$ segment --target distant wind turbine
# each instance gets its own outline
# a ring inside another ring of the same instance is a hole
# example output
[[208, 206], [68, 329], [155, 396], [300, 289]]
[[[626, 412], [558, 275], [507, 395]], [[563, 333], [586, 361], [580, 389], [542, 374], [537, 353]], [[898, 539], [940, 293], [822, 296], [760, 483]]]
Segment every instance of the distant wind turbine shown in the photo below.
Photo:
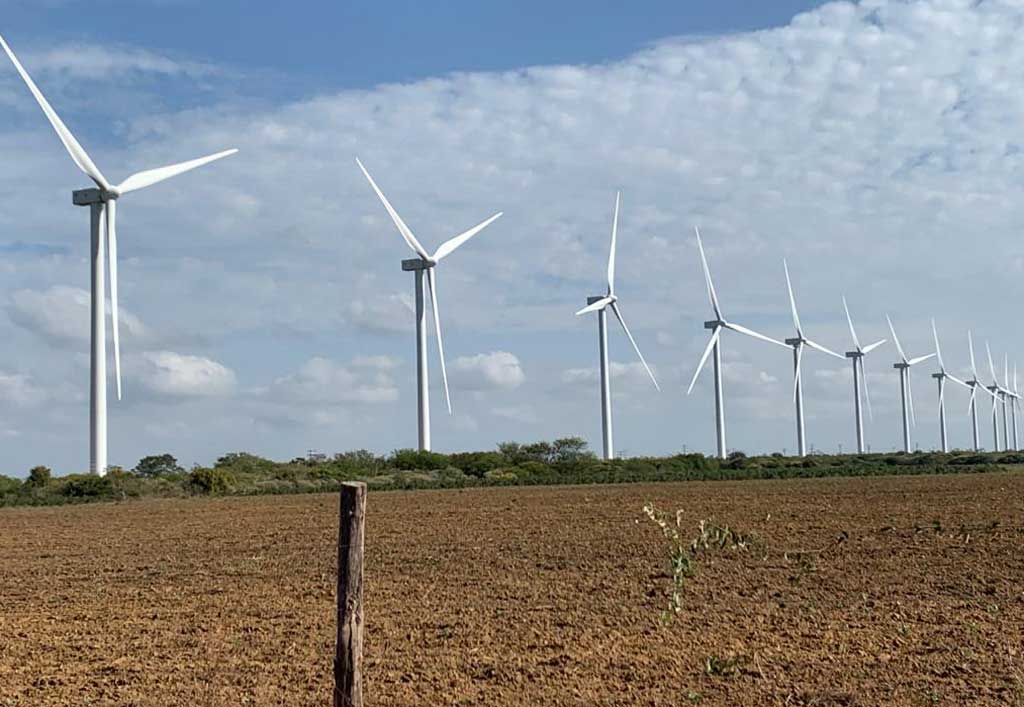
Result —
[[856, 436], [858, 453], [863, 454], [865, 449], [861, 403], [861, 387], [863, 386], [864, 398], [867, 404], [869, 417], [873, 419], [865, 369], [863, 360], [865, 356], [885, 343], [886, 339], [879, 340], [865, 347], [861, 346], [851, 318], [845, 297], [843, 297], [843, 304], [855, 349], [844, 354], [853, 361], [854, 401]]
[[440, 245], [432, 256], [427, 252], [389, 202], [361, 162], [357, 157], [356, 162], [385, 208], [408, 246], [416, 253], [417, 258], [402, 260], [402, 271], [413, 271], [415, 275], [415, 295], [418, 402], [418, 442], [420, 450], [427, 451], [431, 450], [431, 435], [429, 405], [427, 352], [427, 330], [424, 285], [424, 273], [426, 273], [426, 285], [432, 305], [440, 363], [448, 411], [452, 413], [451, 401], [446, 371], [437, 293], [435, 269], [438, 263], [468, 241], [501, 216], [501, 212], [497, 213], [479, 224]]
[[704, 328], [713, 331], [699, 362], [689, 386], [687, 394], [691, 393], [698, 378], [709, 356], [714, 351], [715, 420], [716, 424], [717, 452], [718, 456], [723, 459], [727, 457], [725, 426], [720, 342], [722, 330], [727, 329], [789, 349], [787, 344], [725, 319], [721, 309], [713, 283], [701, 239], [699, 229], [695, 229], [697, 243], [709, 297], [716, 319], [704, 322]]
[[103, 476], [107, 469], [106, 338], [105, 306], [106, 288], [104, 264], [106, 258], [110, 279], [110, 308], [112, 323], [116, 388], [119, 401], [122, 393], [119, 333], [116, 213], [117, 200], [124, 195], [153, 185], [212, 162], [236, 153], [235, 148], [190, 161], [140, 172], [132, 175], [119, 184], [113, 185], [104, 176], [43, 95], [1, 35], [0, 44], [12, 62], [75, 163], [99, 187], [73, 191], [73, 204], [80, 206], [89, 206], [91, 210], [91, 382], [90, 409], [90, 471]]
[[940, 371], [931, 375], [937, 380], [940, 435], [941, 449], [944, 453], [949, 451], [944, 397], [945, 383], [947, 379], [970, 390], [970, 385], [949, 373], [945, 368], [936, 327], [935, 320], [932, 318], [932, 325], [936, 356]]
[[936, 355], [932, 353], [914, 358], [908, 358], [899, 341], [890, 318], [886, 315], [889, 329], [901, 360], [892, 366], [899, 370], [901, 391], [904, 450], [907, 454], [911, 451], [910, 428], [912, 423], [916, 428], [916, 422], [914, 411], [910, 371], [911, 367]]
[[799, 456], [803, 457], [807, 454], [806, 446], [801, 369], [804, 345], [843, 361], [844, 357], [806, 337], [803, 331], [797, 309], [788, 266], [784, 258], [784, 268], [793, 321], [796, 331], [796, 337], [784, 340], [786, 344], [792, 347], [794, 360], [794, 398], [796, 414], [797, 438], [797, 448]]
[[972, 334], [968, 330], [968, 336], [970, 357], [972, 378], [965, 383], [971, 388], [971, 393], [969, 405], [969, 412], [971, 416], [972, 424], [972, 430], [973, 448], [976, 452], [981, 451], [977, 413], [977, 402], [976, 393], [979, 388], [990, 395], [994, 395], [978, 379]]
[[608, 342], [607, 309], [611, 309], [614, 313], [656, 389], [660, 391], [660, 387], [622, 316], [615, 291], [615, 276], [617, 229], [621, 195], [617, 193], [612, 227], [611, 242], [607, 273], [607, 291], [605, 295], [588, 297], [586, 307], [576, 312], [576, 316], [594, 312], [598, 314], [601, 398], [602, 412], [602, 435], [604, 459], [615, 459], [612, 424], [610, 365], [609, 361]]
[[[986, 341], [986, 351], [992, 380], [992, 384], [988, 387], [993, 399], [992, 415], [994, 446], [994, 451], [998, 452], [1004, 450], [1004, 446], [1000, 443], [998, 419], [999, 418], [998, 411], [999, 404], [1003, 401], [1002, 389], [999, 384], [988, 341]], [[1003, 444], [1006, 440], [1005, 411], [1004, 407], [1004, 427]]]

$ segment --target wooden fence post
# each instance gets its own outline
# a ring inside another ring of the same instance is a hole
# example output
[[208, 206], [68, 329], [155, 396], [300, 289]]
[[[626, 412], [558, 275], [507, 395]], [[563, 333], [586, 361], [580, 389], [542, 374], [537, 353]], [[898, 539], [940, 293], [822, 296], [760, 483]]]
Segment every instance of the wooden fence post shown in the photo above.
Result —
[[362, 707], [363, 584], [364, 521], [365, 517], [366, 484], [358, 482], [346, 482], [341, 485], [338, 556], [337, 607], [337, 638], [334, 671], [335, 684], [333, 698], [333, 707]]

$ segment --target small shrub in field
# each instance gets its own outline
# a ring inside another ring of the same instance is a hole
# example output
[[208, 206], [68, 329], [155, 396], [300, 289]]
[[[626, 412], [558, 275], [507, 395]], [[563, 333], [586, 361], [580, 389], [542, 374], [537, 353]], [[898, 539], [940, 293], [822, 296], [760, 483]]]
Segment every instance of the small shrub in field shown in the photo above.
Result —
[[518, 480], [518, 477], [516, 473], [513, 469], [505, 468], [499, 468], [486, 472], [485, 477], [488, 480], [498, 482], [514, 482]]
[[214, 495], [228, 492], [234, 484], [234, 479], [231, 474], [221, 468], [195, 467], [188, 476], [187, 486], [194, 493]]
[[669, 594], [669, 604], [667, 610], [662, 613], [662, 620], [667, 623], [682, 611], [682, 590], [685, 580], [694, 577], [696, 570], [696, 563], [700, 555], [713, 550], [746, 550], [753, 542], [752, 536], [729, 528], [716, 525], [711, 520], [700, 520], [698, 527], [698, 535], [690, 541], [685, 540], [682, 529], [684, 510], [679, 510], [673, 515], [656, 508], [652, 502], [643, 507], [644, 514], [661, 529], [663, 535], [668, 542], [669, 563], [671, 584]]

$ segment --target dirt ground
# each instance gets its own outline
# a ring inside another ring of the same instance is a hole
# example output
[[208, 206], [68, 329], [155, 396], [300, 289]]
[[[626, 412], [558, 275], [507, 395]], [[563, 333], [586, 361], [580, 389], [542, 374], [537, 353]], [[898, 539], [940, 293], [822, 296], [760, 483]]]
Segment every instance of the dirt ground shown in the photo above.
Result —
[[[382, 493], [370, 493], [367, 523], [366, 704], [379, 705], [1024, 705], [1024, 473], [986, 475]], [[313, 496], [135, 502], [61, 508], [0, 510], [0, 705], [330, 705], [338, 498]], [[640, 511], [648, 500], [667, 510], [684, 509], [683, 531], [694, 536], [705, 517], [757, 535], [751, 549], [709, 553], [683, 591], [683, 612], [666, 625], [667, 551], [659, 530]]]

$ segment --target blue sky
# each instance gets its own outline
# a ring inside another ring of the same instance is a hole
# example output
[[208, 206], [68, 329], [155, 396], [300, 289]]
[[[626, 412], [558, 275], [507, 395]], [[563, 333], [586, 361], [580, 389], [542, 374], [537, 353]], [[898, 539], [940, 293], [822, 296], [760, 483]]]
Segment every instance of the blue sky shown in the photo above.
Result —
[[284, 80], [270, 85], [259, 83], [261, 97], [292, 96], [297, 91], [367, 88], [379, 83], [415, 80], [455, 71], [496, 71], [543, 64], [599, 63], [622, 58], [664, 37], [687, 34], [710, 34], [759, 29], [788, 23], [794, 15], [823, 3], [811, 0], [775, 0], [766, 3], [743, 0], [654, 1], [641, 3], [624, 12], [622, 3], [603, 0], [496, 2], [403, 0], [395, 2], [299, 0], [285, 3], [254, 3], [249, 0], [101, 0], [92, 4], [99, 12], [73, 12], [74, 2], [4, 0], [4, 31], [9, 35], [42, 42], [93, 41], [140, 45], [158, 52], [189, 56], [255, 73], [272, 72]]
[[[98, 2], [102, 12], [73, 12], [73, 3], [2, 1], [5, 38], [109, 178], [235, 146], [240, 155], [121, 200], [119, 212], [125, 401], [111, 403], [110, 462], [131, 467], [142, 454], [170, 451], [189, 464], [241, 449], [285, 460], [313, 448], [327, 453], [361, 447], [382, 451], [415, 444], [411, 278], [398, 264], [408, 251], [354, 163], [358, 154], [428, 250], [500, 209], [506, 216], [441, 264], [438, 276], [455, 415], [444, 412], [436, 353], [431, 351], [434, 439], [439, 450], [489, 448], [498, 442], [578, 434], [600, 444], [594, 320], [571, 316], [602, 284], [614, 194], [623, 190], [618, 288], [625, 317], [663, 386], [657, 395], [620, 331], [611, 331], [617, 448], [634, 454], [713, 449], [710, 377], [685, 396], [710, 315], [692, 232], [700, 224], [726, 316], [779, 339], [792, 334], [781, 259], [788, 258], [806, 334], [837, 351], [850, 348], [840, 296], [847, 295], [863, 341], [886, 336], [885, 313], [891, 314], [910, 355], [932, 350], [929, 319], [936, 316], [948, 368], [966, 376], [966, 331], [973, 329], [980, 351], [989, 340], [998, 366], [1024, 344], [1015, 327], [1024, 254], [1020, 239], [1024, 86], [1017, 70], [1024, 58], [1013, 28], [1024, 22], [1024, 10], [1009, 0], [864, 0], [859, 3], [651, 3], [627, 14], [596, 4], [446, 4], [428, 16], [410, 5], [292, 4], [272, 17], [237, 2]], [[6, 195], [0, 213], [0, 426], [3, 473], [21, 474], [38, 462], [69, 473], [87, 465], [88, 339], [87, 215], [71, 206], [69, 190], [85, 185], [7, 60], [0, 62], [0, 190]], [[725, 344], [728, 446], [752, 452], [793, 449], [790, 354], [732, 335]], [[805, 360], [808, 439], [823, 450], [853, 444], [849, 366], [809, 353]], [[886, 345], [867, 361], [875, 412], [867, 437], [875, 450], [899, 443], [895, 352]], [[916, 439], [925, 449], [936, 444], [934, 381], [915, 370]], [[966, 400], [949, 393], [951, 443], [967, 445]]]

